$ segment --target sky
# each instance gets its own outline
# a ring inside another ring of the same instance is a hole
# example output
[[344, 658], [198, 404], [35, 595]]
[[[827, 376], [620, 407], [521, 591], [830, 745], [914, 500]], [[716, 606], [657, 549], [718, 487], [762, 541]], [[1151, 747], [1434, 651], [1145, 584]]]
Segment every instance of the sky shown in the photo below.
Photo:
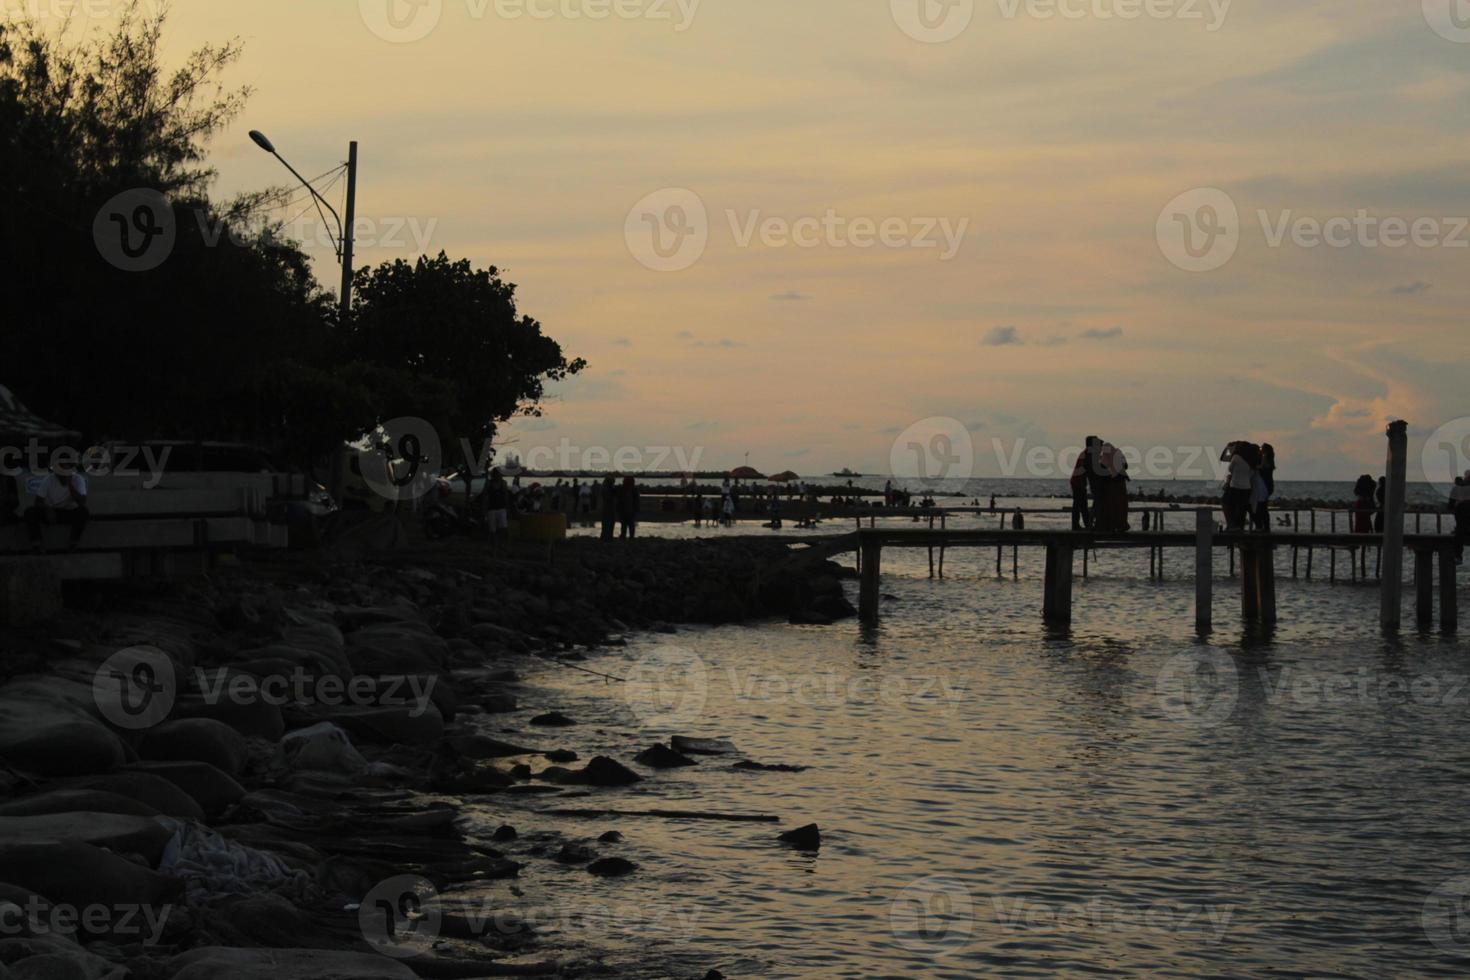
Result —
[[[1410, 420], [1412, 480], [1426, 436], [1470, 454], [1470, 401], [1463, 397], [1469, 220], [1470, 2], [1446, 0], [256, 0], [173, 0], [165, 43], [170, 60], [201, 44], [239, 37], [246, 52], [227, 80], [255, 89], [244, 117], [211, 146], [221, 195], [290, 180], [245, 134], [259, 128], [309, 177], [339, 164], [351, 138], [360, 141], [359, 263], [444, 251], [502, 269], [528, 312], [589, 369], [553, 392], [544, 417], [507, 427], [506, 444], [584, 461], [602, 451], [668, 469], [750, 464], [768, 472], [887, 471], [918, 433], [969, 441], [962, 465], [977, 475], [1050, 475], [1042, 460], [1095, 432], [1189, 478], [1188, 458], [1239, 437], [1274, 443], [1281, 479], [1347, 478], [1382, 468], [1388, 419]], [[82, 2], [73, 31], [103, 23], [117, 2]], [[0, 0], [56, 18], [70, 0]], [[331, 248], [312, 246], [323, 282], [337, 281]]]

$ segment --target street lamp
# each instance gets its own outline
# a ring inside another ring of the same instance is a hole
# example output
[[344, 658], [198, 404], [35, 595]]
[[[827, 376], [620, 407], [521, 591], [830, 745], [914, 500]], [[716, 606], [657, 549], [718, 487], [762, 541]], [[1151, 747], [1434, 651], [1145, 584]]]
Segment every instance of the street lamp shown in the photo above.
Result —
[[350, 313], [353, 261], [356, 186], [358, 154], [358, 142], [350, 142], [347, 178], [346, 224], [331, 204], [288, 162], [279, 153], [270, 139], [258, 130], [253, 130], [248, 134], [254, 143], [280, 161], [306, 188], [318, 202], [330, 211], [338, 226], [340, 244], [335, 248], [342, 270], [340, 298], [340, 320], [345, 323]]

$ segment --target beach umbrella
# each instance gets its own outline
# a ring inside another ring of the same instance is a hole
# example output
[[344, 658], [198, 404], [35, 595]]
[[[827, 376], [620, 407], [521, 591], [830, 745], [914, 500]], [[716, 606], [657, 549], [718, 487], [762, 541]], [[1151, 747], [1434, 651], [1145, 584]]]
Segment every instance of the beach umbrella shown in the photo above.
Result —
[[743, 466], [730, 471], [730, 479], [749, 480], [756, 480], [765, 479], [764, 475], [749, 466]]
[[795, 481], [800, 479], [799, 474], [788, 470], [768, 478], [772, 482], [785, 483]]

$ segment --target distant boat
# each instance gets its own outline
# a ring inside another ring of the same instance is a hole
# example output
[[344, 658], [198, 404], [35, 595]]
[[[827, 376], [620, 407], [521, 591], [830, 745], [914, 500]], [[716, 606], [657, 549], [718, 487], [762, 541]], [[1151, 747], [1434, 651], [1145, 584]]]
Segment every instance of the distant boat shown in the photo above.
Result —
[[859, 473], [847, 468], [845, 468], [831, 475], [835, 477], [846, 478], [860, 477], [864, 474]]

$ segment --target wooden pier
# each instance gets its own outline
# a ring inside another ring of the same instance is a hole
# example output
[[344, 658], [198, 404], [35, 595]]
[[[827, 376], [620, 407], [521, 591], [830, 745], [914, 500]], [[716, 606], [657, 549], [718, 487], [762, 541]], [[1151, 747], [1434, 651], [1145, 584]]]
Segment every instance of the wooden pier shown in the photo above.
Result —
[[[1149, 549], [1154, 578], [1161, 578], [1165, 550], [1193, 550], [1196, 586], [1196, 624], [1205, 631], [1213, 625], [1214, 549], [1228, 549], [1240, 562], [1241, 612], [1245, 621], [1269, 625], [1277, 622], [1276, 551], [1282, 548], [1335, 551], [1352, 549], [1356, 574], [1359, 555], [1365, 566], [1368, 547], [1383, 547], [1384, 535], [1335, 533], [1217, 531], [1213, 509], [1195, 511], [1195, 531], [1157, 531], [1118, 533], [1040, 529], [1035, 530], [894, 528], [866, 527], [849, 536], [859, 554], [860, 590], [859, 613], [864, 624], [876, 624], [879, 618], [882, 553], [886, 549], [996, 548], [998, 556], [1011, 547], [1014, 570], [1018, 550], [1023, 547], [1046, 549], [1042, 610], [1045, 621], [1065, 625], [1072, 620], [1075, 567], [1078, 554], [1107, 549]], [[1414, 554], [1417, 623], [1422, 630], [1433, 626], [1435, 572], [1439, 577], [1440, 629], [1449, 634], [1457, 629], [1455, 542], [1453, 536], [1413, 534], [1403, 536], [1403, 547]]]

